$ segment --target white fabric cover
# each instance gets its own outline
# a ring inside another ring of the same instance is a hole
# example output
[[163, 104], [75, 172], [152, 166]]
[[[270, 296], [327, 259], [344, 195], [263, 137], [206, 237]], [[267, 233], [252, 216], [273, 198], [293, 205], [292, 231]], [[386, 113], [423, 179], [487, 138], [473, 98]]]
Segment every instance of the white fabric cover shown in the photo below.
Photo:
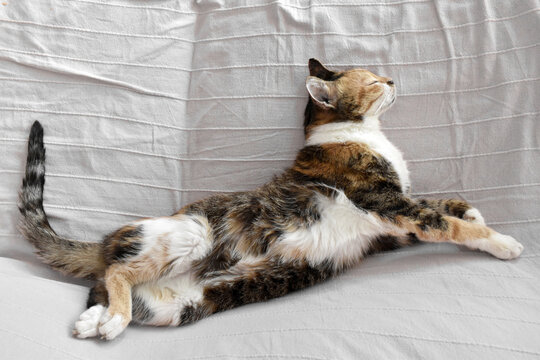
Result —
[[[450, 359], [524, 359], [540, 357], [540, 243], [540, 173], [539, 0], [502, 1], [372, 0], [271, 1], [87, 0], [4, 0], [0, 6], [0, 358], [4, 359], [360, 359], [373, 358]], [[132, 326], [113, 343], [71, 338], [72, 325], [84, 308], [89, 284], [64, 277], [43, 266], [16, 230], [16, 197], [25, 163], [27, 134], [34, 119], [43, 122], [48, 157], [45, 208], [56, 231], [86, 241], [99, 241], [104, 234], [137, 217], [169, 214], [187, 203], [216, 192], [252, 189], [288, 166], [303, 143], [302, 116], [307, 97], [304, 85], [309, 57], [316, 57], [335, 70], [361, 66], [394, 79], [400, 95], [396, 104], [382, 119], [387, 136], [403, 151], [411, 169], [414, 196], [455, 197], [472, 201], [496, 230], [514, 236], [526, 246], [521, 258], [508, 262], [448, 245], [423, 245], [370, 258], [341, 278], [270, 302], [242, 307], [207, 319], [189, 327], [169, 329]]]

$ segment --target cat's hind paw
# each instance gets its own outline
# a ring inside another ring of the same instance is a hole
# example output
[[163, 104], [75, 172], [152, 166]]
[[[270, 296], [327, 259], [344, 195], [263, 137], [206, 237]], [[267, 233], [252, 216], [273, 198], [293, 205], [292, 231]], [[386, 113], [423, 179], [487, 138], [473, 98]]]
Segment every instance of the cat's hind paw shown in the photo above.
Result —
[[89, 308], [80, 315], [79, 320], [75, 323], [75, 327], [73, 330], [73, 335], [77, 337], [82, 339], [90, 337], [94, 337], [99, 335], [98, 328], [100, 319], [103, 315], [106, 309], [103, 305], [98, 304]]
[[122, 314], [117, 313], [113, 315], [107, 310], [102, 316], [99, 322], [99, 327], [98, 331], [102, 338], [102, 339], [111, 340], [115, 338], [122, 333], [129, 323], [130, 319], [126, 319]]

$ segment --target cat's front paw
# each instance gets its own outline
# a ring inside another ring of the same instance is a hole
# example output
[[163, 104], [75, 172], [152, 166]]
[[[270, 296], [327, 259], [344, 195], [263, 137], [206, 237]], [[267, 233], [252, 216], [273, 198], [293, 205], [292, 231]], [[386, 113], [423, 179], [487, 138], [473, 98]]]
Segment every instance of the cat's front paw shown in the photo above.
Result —
[[479, 210], [475, 208], [470, 208], [470, 209], [466, 211], [463, 215], [463, 220], [473, 223], [483, 225], [485, 225], [485, 221]]
[[98, 333], [99, 322], [106, 309], [103, 305], [98, 304], [89, 308], [80, 315], [79, 320], [75, 323], [75, 327], [73, 331], [73, 335], [81, 339], [98, 336], [99, 332]]
[[109, 310], [106, 310], [99, 320], [99, 326], [98, 330], [103, 339], [110, 340], [115, 338], [122, 333], [129, 323], [131, 319], [119, 313], [111, 314]]
[[516, 258], [523, 252], [524, 246], [512, 237], [498, 233], [493, 234], [495, 235], [490, 236], [487, 240], [485, 249], [483, 249], [499, 259], [507, 260]]

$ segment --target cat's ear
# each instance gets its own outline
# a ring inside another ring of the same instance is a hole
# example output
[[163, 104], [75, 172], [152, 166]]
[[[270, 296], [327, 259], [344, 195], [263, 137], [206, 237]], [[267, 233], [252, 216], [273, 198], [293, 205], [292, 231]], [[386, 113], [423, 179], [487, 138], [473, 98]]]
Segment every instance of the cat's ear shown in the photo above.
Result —
[[306, 87], [309, 93], [311, 98], [315, 101], [316, 104], [324, 108], [333, 109], [336, 107], [337, 101], [337, 90], [333, 82], [325, 81], [317, 77], [309, 76], [306, 81]]
[[329, 70], [320, 63], [317, 59], [311, 58], [308, 63], [309, 70], [310, 72], [310, 76], [314, 76], [324, 80], [330, 80], [333, 75], [335, 74], [333, 71]]

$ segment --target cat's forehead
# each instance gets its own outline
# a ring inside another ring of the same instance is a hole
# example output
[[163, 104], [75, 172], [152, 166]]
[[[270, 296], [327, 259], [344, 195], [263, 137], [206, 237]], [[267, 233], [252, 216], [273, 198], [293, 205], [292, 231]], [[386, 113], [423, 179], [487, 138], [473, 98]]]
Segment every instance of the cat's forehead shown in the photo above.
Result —
[[381, 78], [380, 77], [367, 70], [359, 68], [355, 69], [353, 69], [342, 72], [340, 78], [343, 78], [344, 80], [353, 81], [363, 81], [375, 79]]

